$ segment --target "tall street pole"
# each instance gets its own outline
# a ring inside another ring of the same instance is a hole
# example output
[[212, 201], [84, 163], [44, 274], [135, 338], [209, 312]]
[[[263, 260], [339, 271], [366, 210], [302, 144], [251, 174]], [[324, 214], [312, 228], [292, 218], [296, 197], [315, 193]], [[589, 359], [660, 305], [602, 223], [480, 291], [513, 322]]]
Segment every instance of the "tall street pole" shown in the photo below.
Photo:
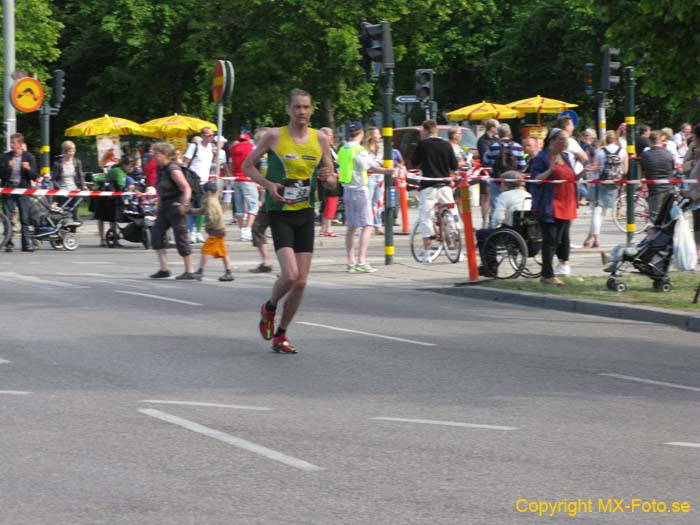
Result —
[[[636, 126], [635, 111], [635, 90], [636, 82], [634, 76], [634, 68], [630, 66], [624, 68], [625, 96], [625, 118], [627, 134], [627, 150], [629, 161], [627, 180], [638, 180], [637, 163], [637, 157], [635, 145], [635, 130]], [[636, 230], [634, 210], [635, 196], [635, 186], [631, 184], [627, 184], [626, 192], [627, 206], [627, 243], [630, 247], [633, 243], [633, 237]]]
[[[394, 73], [393, 68], [384, 68], [384, 73], [382, 76], [382, 99], [383, 103], [382, 114], [382, 129], [384, 158], [383, 166], [386, 168], [393, 168], [392, 152], [393, 144], [392, 107], [392, 100], [394, 91], [393, 80]], [[384, 174], [384, 205], [385, 247], [385, 265], [392, 265], [395, 252], [393, 229], [394, 220], [393, 216], [397, 200], [392, 173]]]
[[4, 115], [3, 125], [5, 136], [6, 150], [10, 150], [10, 136], [16, 132], [16, 111], [10, 100], [10, 96], [13, 80], [12, 76], [15, 71], [15, 4], [14, 0], [3, 0], [3, 40], [4, 44], [3, 55], [4, 68], [3, 75]]

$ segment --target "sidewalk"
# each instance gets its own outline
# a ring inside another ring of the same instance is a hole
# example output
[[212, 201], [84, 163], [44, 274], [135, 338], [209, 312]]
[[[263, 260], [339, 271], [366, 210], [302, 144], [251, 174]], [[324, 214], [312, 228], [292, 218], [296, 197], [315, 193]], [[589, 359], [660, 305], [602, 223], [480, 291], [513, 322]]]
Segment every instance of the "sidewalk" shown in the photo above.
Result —
[[[601, 316], [616, 319], [662, 323], [700, 332], [700, 306], [697, 314], [658, 308], [554, 296], [543, 293], [532, 293], [492, 289], [469, 281], [468, 262], [451, 264], [443, 255], [429, 265], [420, 264], [413, 259], [409, 244], [410, 236], [402, 233], [401, 221], [394, 229], [395, 254], [391, 265], [385, 265], [384, 248], [384, 236], [371, 236], [368, 260], [379, 271], [371, 274], [349, 274], [345, 272], [345, 226], [332, 226], [339, 237], [316, 237], [311, 279], [325, 284], [361, 286], [371, 288], [396, 287], [435, 292], [474, 299], [504, 302], [542, 308]], [[603, 276], [600, 251], [609, 252], [615, 245], [626, 242], [626, 235], [617, 229], [610, 218], [604, 218], [600, 249], [584, 248], [580, 246], [588, 230], [590, 211], [585, 208], [580, 210], [578, 220], [574, 221], [571, 231], [572, 249], [570, 262], [573, 276]], [[234, 265], [242, 272], [257, 265], [259, 261], [256, 249], [248, 242], [239, 241], [240, 234], [238, 226], [227, 225], [227, 241]], [[83, 249], [97, 246], [97, 221], [86, 220], [79, 230], [82, 245], [76, 255]], [[476, 208], [472, 213], [474, 225], [481, 225], [480, 209]], [[417, 209], [410, 208], [409, 218], [411, 225], [417, 216]]]

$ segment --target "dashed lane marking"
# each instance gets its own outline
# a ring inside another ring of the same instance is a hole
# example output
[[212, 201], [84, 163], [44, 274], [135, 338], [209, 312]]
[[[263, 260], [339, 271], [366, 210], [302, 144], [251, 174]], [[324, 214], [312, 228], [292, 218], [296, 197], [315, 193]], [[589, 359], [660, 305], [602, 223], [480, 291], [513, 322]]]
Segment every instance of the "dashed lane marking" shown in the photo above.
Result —
[[20, 282], [28, 284], [32, 284], [39, 285], [43, 287], [49, 286], [53, 287], [66, 288], [87, 289], [91, 286], [85, 286], [59, 281], [47, 279], [43, 279], [33, 276], [24, 275], [14, 272], [0, 272], [0, 281], [6, 281], [15, 283]]
[[137, 292], [126, 291], [122, 290], [115, 290], [116, 293], [139, 296], [154, 299], [172, 302], [194, 306], [203, 306], [203, 304], [194, 302], [177, 299], [155, 295]]
[[319, 327], [342, 332], [352, 333], [391, 340], [424, 346], [436, 346], [436, 344], [401, 338], [397, 337], [378, 334], [356, 330], [342, 328], [310, 322], [301, 322], [301, 321], [296, 324]]
[[287, 465], [299, 469], [310, 472], [314, 472], [324, 470], [323, 468], [299, 459], [251, 442], [216, 430], [182, 418], [158, 410], [150, 409], [139, 409], [140, 413], [147, 415], [209, 437]]
[[216, 403], [183, 401], [167, 400], [142, 400], [141, 402], [153, 404], [164, 404], [181, 405], [192, 406], [211, 407], [228, 408], [244, 410], [263, 411], [268, 411], [272, 410], [271, 408], [263, 407], [240, 405], [222, 404]]
[[601, 373], [600, 375], [624, 380], [628, 381], [637, 382], [673, 388], [693, 391], [700, 392], [700, 388], [696, 387], [654, 380], [618, 374], [612, 373]]
[[503, 426], [482, 424], [478, 424], [457, 422], [420, 419], [413, 419], [389, 417], [374, 417], [373, 420], [400, 422], [434, 425], [482, 429], [499, 430], [509, 431], [518, 430], [518, 427]]
[[696, 448], [700, 448], [700, 443], [684, 442], [666, 442], [668, 443], [663, 443], [666, 445], [684, 447]]
[[7, 364], [12, 363], [10, 361], [3, 359], [0, 358], [0, 365], [5, 364]]
[[32, 394], [32, 392], [24, 391], [18, 391], [4, 390], [0, 390], [0, 395], [27, 395]]

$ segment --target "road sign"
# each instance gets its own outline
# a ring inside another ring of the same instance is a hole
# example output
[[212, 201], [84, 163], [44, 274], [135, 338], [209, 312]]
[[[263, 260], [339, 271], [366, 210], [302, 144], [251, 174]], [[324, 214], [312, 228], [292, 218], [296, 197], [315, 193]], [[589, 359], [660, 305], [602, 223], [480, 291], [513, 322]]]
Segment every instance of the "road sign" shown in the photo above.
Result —
[[417, 97], [414, 95], [403, 95], [401, 96], [397, 96], [395, 100], [398, 103], [408, 104], [413, 103], [417, 103], [418, 101]]
[[565, 116], [571, 117], [574, 127], [578, 126], [579, 118], [577, 114], [574, 110], [569, 109], [564, 111], [557, 115], [557, 117], [567, 117]]
[[44, 91], [42, 85], [35, 79], [31, 77], [26, 77], [18, 80], [14, 83], [11, 92], [10, 100], [16, 110], [27, 113], [37, 111], [42, 105], [44, 98]]

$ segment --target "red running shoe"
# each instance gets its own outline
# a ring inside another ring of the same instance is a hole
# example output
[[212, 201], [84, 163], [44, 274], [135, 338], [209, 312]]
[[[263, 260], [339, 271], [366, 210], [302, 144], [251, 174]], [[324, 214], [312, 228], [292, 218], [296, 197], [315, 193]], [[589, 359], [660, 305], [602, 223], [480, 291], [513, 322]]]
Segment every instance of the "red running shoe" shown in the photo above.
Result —
[[287, 340], [286, 334], [283, 334], [278, 337], [274, 337], [272, 340], [272, 348], [275, 352], [289, 354], [297, 354], [297, 349]]
[[271, 340], [274, 333], [274, 325], [275, 313], [268, 310], [266, 306], [268, 302], [264, 302], [261, 308], [261, 316], [259, 324], [260, 333], [264, 340]]

